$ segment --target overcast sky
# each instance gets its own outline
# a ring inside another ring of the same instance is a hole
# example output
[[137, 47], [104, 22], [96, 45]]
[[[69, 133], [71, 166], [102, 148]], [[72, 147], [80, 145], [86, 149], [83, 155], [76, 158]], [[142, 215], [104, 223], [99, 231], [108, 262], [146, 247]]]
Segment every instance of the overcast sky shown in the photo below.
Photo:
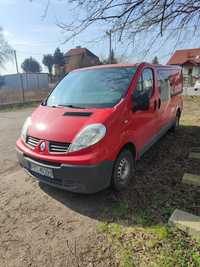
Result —
[[[74, 47], [80, 45], [89, 49], [94, 53], [101, 58], [108, 56], [108, 39], [106, 36], [104, 27], [94, 26], [92, 27], [80, 36], [71, 41], [64, 44], [65, 35], [56, 24], [58, 22], [67, 21], [72, 19], [74, 15], [74, 10], [70, 10], [70, 6], [67, 4], [67, 0], [51, 0], [47, 15], [44, 19], [43, 16], [47, 2], [47, 0], [34, 0], [31, 2], [28, 0], [0, 0], [0, 25], [4, 30], [5, 39], [8, 41], [12, 48], [16, 50], [19, 63], [19, 67], [24, 59], [31, 56], [37, 59], [41, 63], [43, 55], [49, 53], [53, 53], [56, 47], [60, 47], [63, 52], [65, 52]], [[154, 51], [150, 53], [144, 58], [143, 54], [138, 52], [137, 47], [127, 49], [126, 43], [122, 44], [118, 42], [116, 37], [113, 37], [113, 47], [117, 56], [123, 55], [125, 61], [133, 62], [136, 61], [151, 61], [155, 54], [157, 55], [162, 63], [166, 63], [174, 49], [175, 44], [173, 40], [170, 40], [160, 47], [156, 43]], [[183, 43], [176, 45], [176, 48], [186, 48], [199, 47], [199, 39], [195, 38]], [[14, 62], [11, 62], [6, 65], [6, 69], [0, 72], [7, 73], [16, 73]], [[144, 46], [145, 42], [145, 35], [137, 46], [140, 48]], [[77, 14], [82, 11], [78, 10], [75, 10]], [[47, 71], [43, 65], [43, 71]]]

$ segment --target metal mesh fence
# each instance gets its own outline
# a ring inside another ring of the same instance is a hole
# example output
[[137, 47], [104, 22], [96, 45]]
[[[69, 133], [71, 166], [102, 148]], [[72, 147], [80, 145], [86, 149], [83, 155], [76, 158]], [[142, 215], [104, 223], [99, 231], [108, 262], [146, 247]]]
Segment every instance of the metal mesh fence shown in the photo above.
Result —
[[0, 105], [13, 104], [18, 103], [22, 103], [34, 101], [39, 101], [45, 98], [48, 94], [50, 90], [48, 74], [46, 73], [25, 73], [21, 74], [17, 74], [7, 75], [1, 76], [0, 83]]

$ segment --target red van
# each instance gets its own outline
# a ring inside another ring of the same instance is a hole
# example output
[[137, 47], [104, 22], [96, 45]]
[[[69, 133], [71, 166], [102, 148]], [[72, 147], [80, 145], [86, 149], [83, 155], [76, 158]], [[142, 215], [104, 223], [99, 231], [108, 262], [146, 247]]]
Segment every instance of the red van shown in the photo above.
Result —
[[71, 72], [60, 82], [41, 105], [26, 120], [22, 129], [21, 136], [16, 144], [19, 162], [29, 173], [44, 183], [71, 191], [85, 193], [94, 193], [111, 185], [117, 190], [125, 189], [134, 175], [135, 162], [162, 136], [170, 129], [178, 127], [183, 105], [181, 96], [182, 88], [182, 72], [179, 66], [166, 66], [141, 63], [142, 64], [105, 65], [79, 69]]

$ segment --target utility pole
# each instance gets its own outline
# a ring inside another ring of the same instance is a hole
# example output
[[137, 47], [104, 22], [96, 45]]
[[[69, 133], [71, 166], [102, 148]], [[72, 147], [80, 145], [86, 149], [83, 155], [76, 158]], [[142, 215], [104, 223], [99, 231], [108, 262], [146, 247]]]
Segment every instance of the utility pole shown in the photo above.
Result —
[[15, 60], [16, 70], [19, 75], [20, 80], [20, 84], [22, 93], [22, 102], [23, 104], [25, 99], [24, 94], [24, 90], [22, 77], [20, 73], [19, 74], [18, 62], [17, 57], [16, 50], [13, 50]]
[[109, 62], [111, 65], [112, 61], [112, 31], [110, 30], [108, 31], [106, 31], [106, 33], [109, 37]]
[[15, 60], [16, 68], [17, 73], [19, 73], [18, 63], [17, 59], [16, 50], [13, 50]]

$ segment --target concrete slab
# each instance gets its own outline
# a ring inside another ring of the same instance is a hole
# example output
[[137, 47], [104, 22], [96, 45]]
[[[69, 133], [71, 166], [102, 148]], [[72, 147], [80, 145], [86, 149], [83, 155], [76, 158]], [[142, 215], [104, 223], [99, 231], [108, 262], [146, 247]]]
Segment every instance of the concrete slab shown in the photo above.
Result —
[[171, 225], [176, 227], [181, 230], [185, 232], [189, 235], [198, 240], [200, 240], [200, 216], [196, 216], [192, 214], [185, 212], [181, 210], [176, 209], [171, 216], [168, 223]]
[[191, 159], [200, 159], [200, 152], [190, 152], [189, 157]]
[[193, 185], [198, 186], [200, 186], [200, 175], [195, 175], [187, 173], [185, 173], [182, 179], [182, 182], [185, 184]]

